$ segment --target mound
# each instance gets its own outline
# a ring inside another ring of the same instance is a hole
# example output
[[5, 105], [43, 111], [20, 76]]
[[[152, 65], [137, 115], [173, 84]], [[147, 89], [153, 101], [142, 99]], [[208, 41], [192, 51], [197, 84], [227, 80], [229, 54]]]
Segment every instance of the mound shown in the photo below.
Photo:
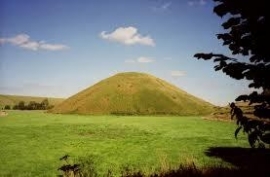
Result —
[[64, 113], [87, 114], [117, 114], [130, 115], [134, 114], [143, 115], [164, 114], [179, 115], [203, 115], [211, 113], [213, 107], [211, 104], [193, 96], [182, 90], [160, 79], [148, 74], [132, 72], [123, 73], [117, 74], [109, 78], [105, 79], [94, 85], [74, 95], [52, 109], [50, 112], [55, 113]]

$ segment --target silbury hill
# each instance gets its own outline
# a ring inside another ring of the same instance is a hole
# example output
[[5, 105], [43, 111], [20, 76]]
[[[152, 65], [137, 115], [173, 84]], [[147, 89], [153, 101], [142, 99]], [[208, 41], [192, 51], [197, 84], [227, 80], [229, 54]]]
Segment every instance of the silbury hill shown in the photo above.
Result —
[[120, 73], [103, 80], [92, 86], [72, 96], [53, 108], [50, 112], [54, 113], [75, 114], [85, 114], [102, 115], [106, 114], [125, 115], [203, 115], [210, 114], [213, 110], [213, 105], [188, 93], [165, 81], [151, 75], [143, 73], [129, 72], [124, 73]]

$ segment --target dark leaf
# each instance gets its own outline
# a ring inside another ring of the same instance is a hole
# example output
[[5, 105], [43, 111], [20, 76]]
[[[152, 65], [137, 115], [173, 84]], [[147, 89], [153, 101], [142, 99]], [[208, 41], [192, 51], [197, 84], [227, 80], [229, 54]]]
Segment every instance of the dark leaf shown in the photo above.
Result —
[[57, 169], [63, 171], [65, 172], [73, 169], [73, 166], [69, 164], [65, 165], [64, 165]]
[[228, 58], [224, 56], [220, 56], [222, 57], [218, 57], [214, 59], [214, 62], [218, 62], [222, 61], [226, 62], [224, 61], [228, 60]]
[[198, 53], [193, 56], [197, 58], [200, 59], [201, 59], [201, 58], [205, 60], [208, 60], [212, 58], [213, 56], [213, 54], [211, 53], [206, 54], [208, 53]]
[[80, 169], [80, 165], [78, 164], [74, 164], [72, 167], [73, 172], [74, 171], [78, 171]]
[[242, 126], [241, 126], [237, 128], [235, 132], [235, 139], [237, 139], [237, 136], [239, 132], [242, 128]]
[[250, 133], [248, 136], [248, 139], [249, 143], [252, 148], [255, 148], [255, 143], [257, 139], [257, 136], [255, 132], [252, 132], [254, 133]]
[[240, 118], [239, 120], [238, 118], [236, 123], [238, 126], [242, 124], [241, 123]]
[[264, 143], [269, 144], [270, 144], [270, 133], [265, 133], [267, 134], [263, 134], [261, 137], [261, 139]]
[[239, 24], [241, 19], [239, 18], [241, 17], [237, 17], [235, 18], [233, 17], [231, 18], [222, 24], [222, 25], [224, 29], [228, 29], [231, 28], [231, 27]]
[[67, 160], [69, 157], [69, 155], [67, 154], [65, 155], [58, 160]]
[[254, 111], [254, 115], [255, 115], [260, 118], [266, 118], [264, 119], [269, 118], [270, 118], [270, 108], [258, 108]]
[[217, 5], [216, 8], [215, 6], [213, 11], [219, 16], [222, 17], [228, 13], [227, 7], [223, 4], [221, 4]]
[[217, 34], [217, 38], [220, 39], [224, 40], [225, 41], [233, 39], [232, 38], [232, 37], [229, 33], [226, 33], [222, 34]]
[[231, 44], [231, 41], [224, 41], [223, 44], [224, 46], [227, 45]]
[[249, 51], [247, 50], [242, 49], [244, 50], [241, 51], [242, 55], [246, 56], [249, 55]]
[[264, 144], [260, 142], [258, 146], [258, 148], [263, 149], [265, 149], [265, 145]]
[[270, 133], [270, 123], [264, 123], [263, 127], [262, 128], [263, 131], [266, 132], [264, 131], [269, 131]]
[[223, 67], [224, 66], [218, 65], [217, 65], [214, 67], [215, 71], [221, 70]]
[[221, 66], [225, 67], [227, 64], [224, 60], [221, 60], [220, 62], [220, 66]]
[[236, 101], [246, 101], [250, 98], [249, 97], [248, 95], [242, 95], [238, 96], [235, 100]]

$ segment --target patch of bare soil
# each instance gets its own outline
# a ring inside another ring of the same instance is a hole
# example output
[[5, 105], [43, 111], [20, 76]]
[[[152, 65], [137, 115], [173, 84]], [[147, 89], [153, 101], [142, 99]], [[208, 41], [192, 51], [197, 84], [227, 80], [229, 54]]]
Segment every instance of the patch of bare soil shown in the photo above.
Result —
[[9, 114], [5, 111], [0, 111], [0, 116], [7, 116]]

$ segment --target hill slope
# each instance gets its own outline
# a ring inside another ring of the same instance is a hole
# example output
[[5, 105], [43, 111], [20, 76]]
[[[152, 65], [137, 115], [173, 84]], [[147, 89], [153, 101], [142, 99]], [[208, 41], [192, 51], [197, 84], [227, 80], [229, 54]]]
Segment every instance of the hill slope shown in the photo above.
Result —
[[[47, 97], [41, 97], [27, 96], [11, 95], [0, 95], [0, 108], [5, 107], [3, 106], [8, 105], [12, 107], [17, 104], [21, 101], [24, 101], [26, 105], [27, 104], [31, 101], [34, 101], [39, 103]], [[52, 105], [56, 105], [60, 103], [65, 100], [62, 98], [48, 98], [49, 104]]]
[[160, 79], [150, 75], [142, 73], [130, 72], [118, 74], [103, 80], [93, 86], [86, 89], [69, 98], [51, 110], [54, 113], [65, 113], [88, 114], [138, 114], [142, 115], [163, 114], [186, 115], [199, 115], [212, 113], [213, 105], [193, 96], [182, 90]]

